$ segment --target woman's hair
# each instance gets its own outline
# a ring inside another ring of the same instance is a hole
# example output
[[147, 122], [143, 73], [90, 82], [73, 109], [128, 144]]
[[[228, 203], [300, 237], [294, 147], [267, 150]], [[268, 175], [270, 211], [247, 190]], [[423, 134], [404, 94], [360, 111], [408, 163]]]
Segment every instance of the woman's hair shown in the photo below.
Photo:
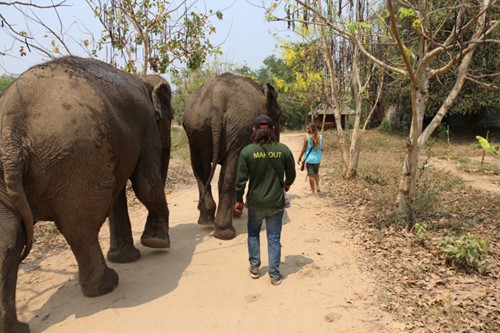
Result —
[[252, 143], [267, 144], [273, 143], [278, 141], [273, 129], [275, 128], [264, 128], [262, 129], [255, 129], [252, 134], [251, 139]]
[[309, 131], [308, 131], [310, 135], [311, 141], [315, 150], [317, 150], [319, 146], [320, 142], [320, 135], [317, 127], [316, 124], [312, 123], [311, 122], [308, 126]]

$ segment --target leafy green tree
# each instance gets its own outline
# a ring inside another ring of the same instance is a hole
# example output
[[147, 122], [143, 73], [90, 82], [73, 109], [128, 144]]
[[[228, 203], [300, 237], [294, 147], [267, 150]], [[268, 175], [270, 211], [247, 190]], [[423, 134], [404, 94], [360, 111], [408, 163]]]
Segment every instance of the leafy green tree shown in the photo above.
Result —
[[174, 111], [174, 119], [180, 124], [182, 119], [185, 103], [189, 95], [206, 81], [216, 76], [226, 72], [230, 72], [245, 76], [254, 77], [255, 75], [254, 71], [247, 65], [237, 66], [231, 63], [227, 63], [223, 62], [218, 59], [205, 63], [201, 68], [193, 69], [185, 68], [181, 70], [173, 72], [170, 77], [170, 81], [174, 92], [172, 100]]
[[[286, 20], [319, 26], [324, 41], [332, 31], [340, 38], [348, 39], [369, 61], [389, 72], [409, 79], [411, 110], [411, 127], [406, 147], [407, 151], [401, 174], [400, 185], [397, 201], [398, 211], [407, 213], [416, 196], [416, 180], [419, 151], [439, 125], [455, 101], [469, 75], [469, 70], [474, 53], [481, 42], [496, 42], [488, 37], [499, 27], [500, 22], [491, 19], [490, 13], [498, 10], [497, 0], [482, 0], [476, 3], [469, 3], [464, 0], [452, 3], [429, 0], [418, 0], [411, 2], [401, 2], [401, 6], [397, 12], [392, 0], [387, 0], [386, 12], [372, 12], [370, 16], [377, 19], [385, 40], [391, 48], [396, 45], [400, 58], [384, 58], [374, 52], [372, 43], [366, 43], [367, 34], [360, 34], [358, 29], [353, 30], [346, 20], [353, 21], [350, 17], [356, 17], [355, 21], [361, 23], [361, 14], [372, 9], [366, 2], [359, 2], [356, 14], [348, 17], [341, 15], [342, 5], [337, 12], [332, 0], [294, 0], [295, 7], [288, 7]], [[451, 88], [446, 92], [439, 107], [433, 114], [433, 120], [424, 128], [423, 119], [428, 108], [429, 94], [429, 85], [431, 78], [438, 77], [452, 70], [456, 71], [456, 78]], [[333, 100], [338, 107], [338, 90], [337, 79], [330, 48], [324, 42], [325, 58], [329, 70]], [[436, 22], [432, 14], [438, 12], [444, 18]], [[448, 21], [452, 22], [453, 29], [447, 29], [444, 23]], [[279, 5], [279, 1], [273, 1], [271, 12]], [[339, 138], [343, 148], [342, 137], [339, 132]], [[338, 115], [336, 113], [337, 127], [339, 127]], [[388, 25], [384, 32], [383, 25]], [[293, 2], [287, 1], [286, 6]]]
[[[496, 56], [500, 51], [500, 44], [487, 42], [500, 40], [500, 29], [496, 28], [489, 33], [489, 39], [484, 39], [478, 43], [472, 59], [462, 88], [454, 103], [450, 106], [446, 116], [460, 115], [469, 119], [468, 125], [472, 126], [474, 122], [491, 112], [498, 110], [498, 97], [500, 90], [500, 58]], [[428, 104], [425, 111], [425, 117], [433, 117], [442, 104], [443, 98], [452, 90], [458, 75], [456, 67], [441, 73], [437, 76], [429, 77]], [[394, 3], [394, 9], [397, 14], [399, 32], [409, 52], [413, 52], [412, 58], [418, 49], [418, 30], [413, 26], [420, 24], [415, 11], [398, 3]], [[397, 105], [401, 115], [411, 114], [411, 104], [403, 102], [410, 100], [410, 79], [406, 76], [390, 76], [387, 81], [391, 89], [387, 89], [384, 94], [385, 104]], [[456, 29], [455, 15], [449, 15], [449, 10], [438, 1], [430, 1], [433, 10], [429, 12], [430, 30], [436, 33], [434, 39], [435, 43], [446, 39], [446, 32]], [[438, 68], [452, 58], [463, 54], [459, 46], [461, 44], [465, 45], [466, 40], [471, 38], [472, 30], [464, 28], [462, 32], [456, 48], [436, 57], [430, 64], [433, 68]], [[497, 23], [500, 19], [500, 11], [491, 10], [487, 19]], [[463, 12], [462, 20], [473, 18], [473, 6], [470, 10]], [[391, 61], [395, 61], [396, 52], [391, 52]], [[381, 15], [385, 15], [385, 8], [380, 10]], [[409, 116], [404, 122], [409, 125], [410, 120]], [[379, 49], [388, 49], [379, 45]]]
[[208, 55], [221, 52], [209, 41], [209, 36], [217, 31], [209, 19], [214, 16], [221, 21], [223, 17], [222, 11], [195, 12], [197, 0], [190, 1], [186, 0], [173, 1], [157, 0], [86, 0], [102, 24], [104, 32], [94, 51], [94, 55], [108, 45], [111, 47], [111, 62], [116, 64], [119, 56], [123, 58], [124, 70], [135, 73], [146, 74], [149, 70], [159, 73], [164, 73], [168, 70], [175, 71], [174, 64], [183, 64], [194, 70], [200, 68], [206, 60]]
[[[287, 21], [298, 36], [307, 41], [289, 52], [297, 59], [303, 58], [299, 63], [301, 68], [294, 67], [297, 76], [293, 88], [298, 96], [303, 96], [302, 100], [307, 102], [310, 110], [321, 104], [333, 109], [335, 116], [336, 128], [342, 160], [344, 177], [349, 178], [355, 177], [359, 156], [360, 147], [359, 143], [361, 135], [359, 131], [362, 114], [367, 120], [373, 114], [373, 110], [367, 111], [369, 105], [366, 101], [370, 96], [368, 89], [374, 69], [370, 64], [362, 60], [360, 53], [361, 48], [354, 42], [359, 39], [368, 49], [373, 43], [370, 19], [365, 12], [367, 6], [366, 2], [360, 2], [356, 7], [339, 5], [338, 10], [333, 1], [312, 0], [308, 1], [295, 0], [285, 3], [284, 10], [286, 17], [277, 17], [272, 14], [277, 8], [279, 1], [273, 1], [273, 5], [268, 8], [270, 21]], [[349, 138], [345, 135], [341, 120], [341, 113], [349, 103], [355, 105], [355, 117], [353, 130]], [[315, 82], [316, 77], [322, 79]], [[364, 129], [368, 122], [365, 121]], [[312, 50], [316, 52], [306, 52]]]
[[[292, 44], [288, 44], [290, 47], [287, 54], [286, 48], [283, 48], [283, 55], [288, 54], [288, 60], [284, 58], [279, 58], [274, 55], [269, 56], [263, 61], [263, 65], [256, 71], [256, 81], [262, 84], [267, 82], [272, 84], [277, 90], [279, 94], [279, 102], [283, 112], [281, 119], [282, 125], [288, 128], [295, 129], [303, 127], [307, 113], [310, 109], [310, 103], [304, 100], [305, 95], [303, 90], [293, 88], [302, 84], [302, 88], [307, 87], [304, 78], [308, 74], [299, 74], [297, 71], [300, 66], [299, 56], [296, 56], [295, 51], [291, 51]], [[293, 44], [296, 50], [300, 50], [302, 46]], [[312, 79], [306, 83], [311, 84]], [[302, 59], [304, 65], [304, 56]], [[314, 95], [317, 95], [315, 90]]]
[[172, 105], [174, 109], [174, 118], [178, 124], [181, 124], [182, 118], [183, 116], [185, 103], [190, 94], [207, 80], [217, 75], [215, 72], [206, 67], [205, 67], [194, 70], [188, 69], [188, 68], [172, 73], [170, 81], [173, 90]]
[[1, 75], [3, 76], [0, 76], [0, 96], [10, 84], [14, 81], [14, 77], [5, 75]]
[[300, 105], [304, 105], [308, 106], [309, 111], [313, 111], [321, 102], [326, 100], [324, 88], [325, 87], [324, 76], [324, 62], [320, 43], [317, 39], [307, 43], [297, 43], [285, 42], [282, 46], [285, 63], [292, 71], [293, 76], [291, 80], [275, 78], [276, 85], [279, 89], [292, 92], [296, 103]]
[[252, 70], [245, 62], [245, 64], [239, 67], [234, 69], [234, 73], [235, 73], [242, 76], [246, 76], [250, 77], [255, 78], [256, 74], [254, 70]]

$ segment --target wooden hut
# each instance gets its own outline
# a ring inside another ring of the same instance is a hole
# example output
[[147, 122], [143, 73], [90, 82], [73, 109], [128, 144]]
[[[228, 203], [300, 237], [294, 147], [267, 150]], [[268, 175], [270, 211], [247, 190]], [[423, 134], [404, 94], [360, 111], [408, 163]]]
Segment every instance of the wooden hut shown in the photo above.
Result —
[[[334, 107], [325, 107], [320, 106], [316, 110], [309, 112], [311, 118], [311, 122], [315, 123], [320, 130], [323, 122], [323, 117], [326, 113], [325, 125], [324, 129], [331, 129], [336, 127], [334, 112]], [[349, 115], [354, 115], [355, 111], [346, 106], [345, 106], [341, 113], [341, 120], [342, 128], [345, 128], [346, 120]]]

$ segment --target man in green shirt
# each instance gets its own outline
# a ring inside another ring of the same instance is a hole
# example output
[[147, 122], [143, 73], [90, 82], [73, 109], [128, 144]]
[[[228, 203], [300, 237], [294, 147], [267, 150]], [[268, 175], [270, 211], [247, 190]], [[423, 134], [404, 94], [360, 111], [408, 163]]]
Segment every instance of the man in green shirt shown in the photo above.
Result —
[[283, 278], [279, 270], [281, 251], [281, 245], [280, 241], [285, 203], [284, 191], [288, 191], [296, 177], [294, 158], [289, 148], [285, 145], [277, 142], [271, 117], [262, 114], [255, 119], [251, 143], [242, 150], [239, 157], [235, 191], [236, 200], [235, 210], [241, 212], [243, 208], [243, 197], [247, 181], [249, 181], [247, 198], [248, 212], [248, 248], [250, 265], [249, 270], [252, 278], [259, 278], [259, 268], [261, 264], [260, 255], [260, 233], [263, 221], [266, 220], [266, 227], [268, 247], [269, 273], [272, 285], [279, 285]]

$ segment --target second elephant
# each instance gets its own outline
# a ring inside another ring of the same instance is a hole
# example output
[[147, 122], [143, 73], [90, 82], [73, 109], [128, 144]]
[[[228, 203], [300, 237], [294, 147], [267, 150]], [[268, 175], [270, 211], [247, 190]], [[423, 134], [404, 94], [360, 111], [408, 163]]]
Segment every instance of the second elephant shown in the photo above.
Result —
[[[239, 154], [242, 148], [249, 144], [254, 120], [258, 115], [266, 114], [271, 117], [279, 138], [279, 122], [282, 112], [277, 100], [278, 95], [274, 88], [269, 84], [260, 85], [250, 78], [227, 73], [209, 80], [191, 94], [187, 100], [184, 112], [183, 125], [188, 137], [190, 147], [192, 168], [198, 183], [199, 195], [199, 201], [198, 208], [200, 212], [198, 224], [215, 224], [214, 237], [221, 239], [233, 239], [236, 234], [232, 221], [232, 207], [234, 200], [234, 188]], [[217, 206], [213, 198], [210, 184], [215, 172], [217, 164], [221, 165], [218, 184], [219, 201]]]

